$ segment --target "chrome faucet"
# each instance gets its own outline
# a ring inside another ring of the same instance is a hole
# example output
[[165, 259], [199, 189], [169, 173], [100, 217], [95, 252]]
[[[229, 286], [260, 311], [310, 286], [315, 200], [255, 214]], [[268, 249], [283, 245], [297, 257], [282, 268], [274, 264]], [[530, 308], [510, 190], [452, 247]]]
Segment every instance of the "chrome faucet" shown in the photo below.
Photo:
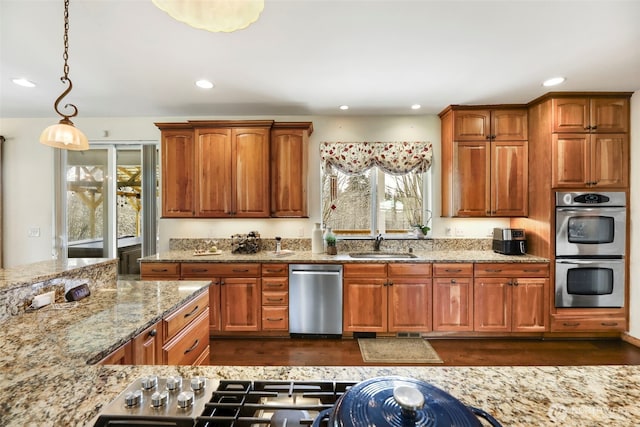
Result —
[[381, 234], [378, 234], [375, 239], [374, 246], [374, 251], [380, 251], [380, 247], [383, 240], [383, 238]]

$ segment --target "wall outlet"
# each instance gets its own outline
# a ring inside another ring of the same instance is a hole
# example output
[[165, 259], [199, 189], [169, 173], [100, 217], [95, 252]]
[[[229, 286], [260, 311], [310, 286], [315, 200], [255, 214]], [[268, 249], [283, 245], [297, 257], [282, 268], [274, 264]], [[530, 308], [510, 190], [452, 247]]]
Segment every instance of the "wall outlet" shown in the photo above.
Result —
[[37, 296], [33, 299], [31, 306], [33, 308], [40, 308], [48, 305], [53, 303], [55, 300], [55, 291], [51, 291]]
[[464, 229], [459, 227], [456, 227], [455, 230], [455, 236], [458, 237], [464, 237], [465, 233], [464, 234]]
[[29, 227], [28, 230], [28, 237], [40, 237], [40, 228], [38, 227]]
[[452, 228], [450, 227], [446, 227], [445, 230], [445, 236], [451, 237], [452, 235]]

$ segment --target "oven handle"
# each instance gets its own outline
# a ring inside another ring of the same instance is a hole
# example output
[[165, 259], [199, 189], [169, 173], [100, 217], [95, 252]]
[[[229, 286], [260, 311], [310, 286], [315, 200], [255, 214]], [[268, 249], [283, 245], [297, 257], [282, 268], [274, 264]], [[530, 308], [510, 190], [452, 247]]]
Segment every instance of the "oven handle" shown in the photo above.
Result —
[[557, 212], [582, 213], [588, 212], [609, 213], [625, 213], [627, 208], [623, 207], [582, 207], [578, 208], [574, 207], [556, 207]]
[[569, 259], [571, 260], [565, 259], [556, 259], [556, 263], [565, 264], [574, 264], [585, 265], [596, 264], [605, 262], [607, 263], [620, 264], [624, 263], [624, 260], [618, 259], [601, 259], [585, 260]]

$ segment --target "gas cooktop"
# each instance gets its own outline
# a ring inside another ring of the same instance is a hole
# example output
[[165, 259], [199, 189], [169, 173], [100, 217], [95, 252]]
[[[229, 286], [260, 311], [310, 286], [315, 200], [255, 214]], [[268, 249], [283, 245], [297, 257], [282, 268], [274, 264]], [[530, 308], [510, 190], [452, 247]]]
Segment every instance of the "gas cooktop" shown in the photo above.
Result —
[[186, 379], [179, 377], [160, 378], [150, 375], [139, 379], [129, 386], [112, 402], [103, 409], [97, 418], [94, 426], [98, 427], [130, 425], [156, 425], [182, 427], [224, 427], [285, 427], [310, 426], [321, 411], [330, 408], [344, 392], [357, 383], [353, 382], [312, 381], [287, 381], [212, 380], [201, 377]]

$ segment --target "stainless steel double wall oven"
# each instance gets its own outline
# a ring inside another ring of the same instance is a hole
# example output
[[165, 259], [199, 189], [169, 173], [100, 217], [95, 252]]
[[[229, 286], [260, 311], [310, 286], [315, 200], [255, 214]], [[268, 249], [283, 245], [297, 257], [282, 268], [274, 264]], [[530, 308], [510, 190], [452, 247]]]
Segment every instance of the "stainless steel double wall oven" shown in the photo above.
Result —
[[556, 192], [556, 240], [555, 244], [556, 270], [555, 303], [556, 307], [623, 307], [625, 295], [625, 265], [624, 261], [626, 244], [626, 192]]

